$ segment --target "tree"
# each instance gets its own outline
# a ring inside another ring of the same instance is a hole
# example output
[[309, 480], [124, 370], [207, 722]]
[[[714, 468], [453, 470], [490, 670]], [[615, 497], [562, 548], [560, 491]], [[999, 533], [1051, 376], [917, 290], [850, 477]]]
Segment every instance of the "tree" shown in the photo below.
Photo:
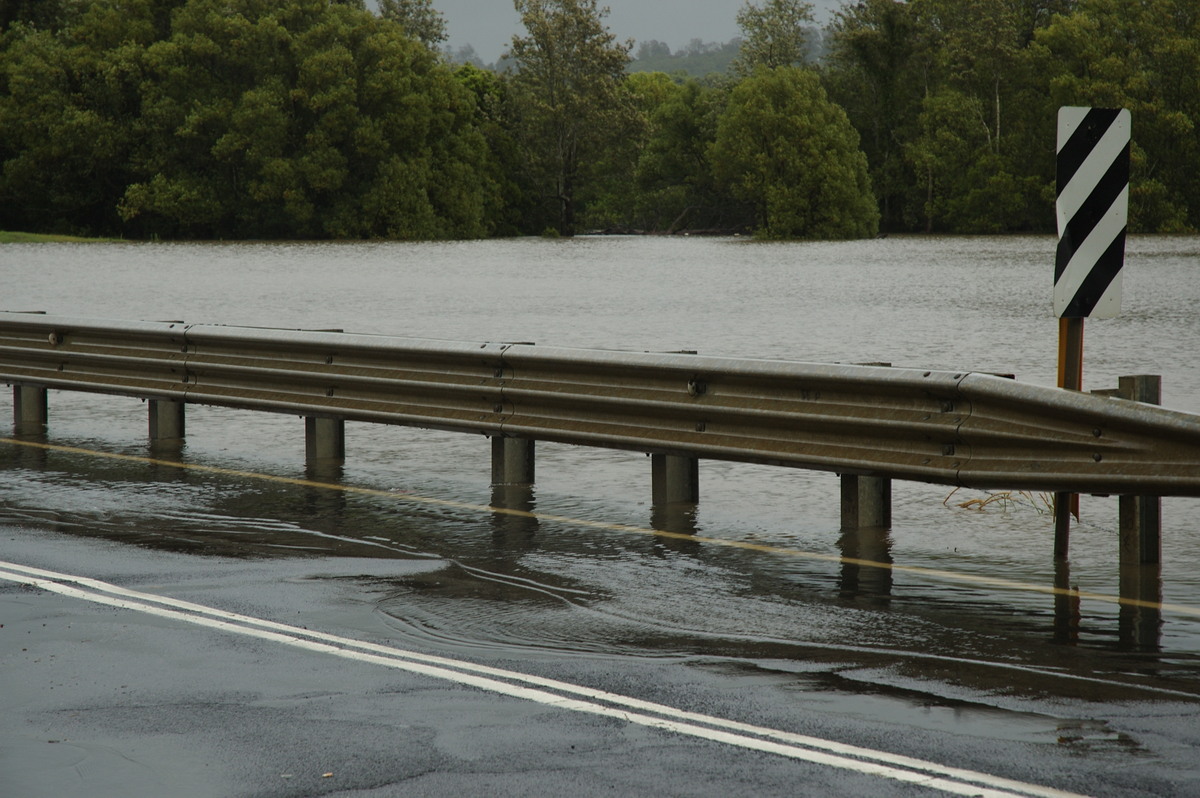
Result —
[[0, 228], [83, 234], [109, 234], [120, 229], [115, 203], [131, 177], [131, 154], [136, 143], [144, 47], [159, 37], [159, 21], [184, 0], [131, 0], [118, 9], [110, 2], [91, 3], [78, 26], [58, 36], [47, 30], [17, 26], [4, 37], [0, 63]]
[[368, 13], [360, 0], [333, 3], [322, 0], [94, 0], [74, 25], [57, 35], [21, 24], [0, 54], [0, 225], [20, 229], [140, 236], [227, 238], [387, 237], [409, 239], [476, 237], [491, 233], [501, 205], [494, 158], [480, 130], [475, 97], [434, 53], [407, 35], [399, 25]]
[[39, 29], [54, 30], [66, 25], [74, 9], [70, 0], [0, 0], [0, 33], [17, 23], [23, 23]]
[[674, 233], [682, 229], [743, 230], [752, 226], [752, 215], [744, 204], [734, 199], [715, 182], [709, 153], [716, 136], [717, 122], [728, 100], [729, 86], [710, 85], [693, 78], [680, 85], [661, 73], [639, 80], [637, 75], [631, 75], [631, 85], [648, 120], [647, 136], [639, 151], [633, 194], [626, 191], [624, 205], [631, 217], [630, 226], [640, 229]]
[[428, 47], [435, 50], [448, 39], [446, 24], [443, 15], [432, 6], [432, 0], [378, 0], [379, 11], [381, 16], [401, 25], [409, 35], [420, 41]]
[[627, 139], [640, 120], [623, 85], [632, 42], [619, 43], [602, 22], [608, 9], [597, 9], [596, 0], [513, 0], [527, 34], [513, 37], [509, 54], [516, 66], [511, 88], [518, 139], [524, 151], [530, 181], [549, 204], [551, 222], [561, 235], [573, 235], [576, 229], [578, 193], [589, 181], [588, 166], [603, 160], [605, 150]]
[[711, 154], [716, 175], [738, 198], [752, 204], [756, 211], [758, 235], [769, 238], [837, 239], [866, 237], [877, 234], [879, 216], [869, 179], [866, 159], [858, 145], [858, 137], [843, 111], [828, 99], [814, 71], [791, 67], [761, 68], [737, 85], [720, 120]]
[[885, 230], [902, 230], [912, 226], [920, 215], [920, 198], [915, 189], [918, 181], [903, 152], [904, 144], [914, 133], [925, 87], [916, 18], [909, 3], [898, 0], [867, 0], [845, 7], [836, 13], [829, 32], [831, 50], [824, 76], [831, 98], [844, 108], [859, 134], [870, 165], [872, 184], [880, 201], [881, 221]]
[[814, 24], [813, 5], [802, 0], [765, 0], [761, 6], [747, 1], [737, 13], [736, 19], [743, 36], [738, 55], [733, 64], [734, 73], [744, 77], [751, 75], [760, 66], [770, 68], [799, 65], [805, 62], [808, 51], [808, 27]]
[[408, 37], [400, 27], [347, 4], [331, 5], [324, 0], [297, 0], [284, 4], [247, 0], [191, 0], [175, 17], [171, 38], [147, 48], [142, 142], [137, 161], [141, 178], [127, 187], [119, 210], [135, 228], [174, 236], [387, 238], [418, 239], [474, 237], [486, 234], [485, 208], [494, 185], [479, 176], [487, 157], [486, 145], [474, 124], [474, 99], [430, 50]]
[[1000, 153], [1002, 149], [1003, 119], [1003, 87], [1017, 78], [1015, 63], [1025, 44], [1013, 0], [973, 0], [965, 3], [960, 0], [914, 0], [914, 11], [938, 37], [937, 53], [943, 62], [942, 68], [952, 84], [980, 98], [990, 110], [981, 119], [987, 131], [991, 152]]
[[668, 58], [672, 56], [672, 52], [667, 44], [654, 39], [640, 42], [636, 56], [637, 60], [651, 59], [656, 58]]
[[1133, 126], [1130, 203], [1130, 228], [1150, 232], [1182, 232], [1200, 229], [1200, 177], [1195, 166], [1200, 160], [1200, 17], [1194, 0], [1160, 0], [1156, 2], [1132, 3], [1115, 0], [1080, 0], [1073, 15], [1056, 17], [1036, 34], [1034, 47], [1042, 73], [1048, 77], [1053, 104], [1129, 108]]
[[522, 231], [525, 220], [534, 215], [530, 187], [524, 183], [523, 158], [514, 136], [514, 125], [511, 117], [512, 105], [509, 101], [509, 84], [504, 75], [471, 63], [463, 63], [455, 69], [455, 77], [474, 97], [474, 126], [484, 138], [490, 155], [481, 168], [480, 177], [496, 186], [496, 191], [486, 194], [485, 218], [490, 234], [500, 236], [518, 235]]

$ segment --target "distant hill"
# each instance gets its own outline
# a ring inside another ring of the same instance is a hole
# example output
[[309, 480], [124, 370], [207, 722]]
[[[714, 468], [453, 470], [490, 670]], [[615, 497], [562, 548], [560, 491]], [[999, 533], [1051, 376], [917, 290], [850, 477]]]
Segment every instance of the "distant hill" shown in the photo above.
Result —
[[[634, 51], [634, 59], [627, 67], [627, 72], [663, 72], [669, 74], [683, 73], [692, 77], [701, 78], [716, 73], [727, 73], [739, 50], [741, 42], [740, 36], [724, 43], [709, 42], [693, 39], [685, 48], [673, 53], [668, 45], [656, 40], [642, 41]], [[807, 31], [811, 49], [808, 61], [818, 61], [824, 57], [825, 49], [821, 30], [811, 27]]]
[[736, 38], [726, 43], [704, 42], [696, 38], [677, 53], [672, 53], [667, 44], [654, 40], [642, 42], [635, 51], [635, 58], [627, 67], [627, 72], [663, 72], [668, 74], [683, 73], [692, 77], [701, 78], [711, 74], [727, 72], [738, 51], [741, 39]]

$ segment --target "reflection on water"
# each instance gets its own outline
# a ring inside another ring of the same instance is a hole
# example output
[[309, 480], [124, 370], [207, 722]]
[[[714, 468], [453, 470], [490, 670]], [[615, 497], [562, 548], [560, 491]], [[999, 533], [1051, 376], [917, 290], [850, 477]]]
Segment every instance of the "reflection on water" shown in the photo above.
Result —
[[698, 504], [689, 502], [672, 502], [652, 505], [650, 513], [650, 526], [654, 529], [659, 531], [685, 535], [696, 535], [700, 529], [697, 518]]
[[[292, 484], [0, 443], [0, 521], [200, 554], [426, 558], [448, 563], [438, 572], [378, 586], [377, 605], [398, 637], [429, 648], [508, 650], [534, 656], [671, 657], [779, 673], [808, 689], [789, 668], [812, 667], [821, 692], [864, 695], [863, 684], [890, 686], [865, 712], [929, 701], [931, 683], [962, 685], [984, 705], [992, 694], [1130, 699], [1200, 693], [1200, 620], [1157, 608], [1158, 601], [1200, 608], [1200, 550], [1194, 545], [1200, 502], [1171, 499], [1164, 504], [1163, 573], [1117, 573], [1116, 501], [1087, 497], [1068, 563], [1052, 562], [1053, 523], [1034, 503], [972, 512], [945, 501], [948, 488], [897, 483], [891, 528], [841, 531], [837, 477], [758, 466], [701, 463], [699, 504], [654, 506], [644, 455], [539, 444], [537, 486], [492, 486], [486, 438], [348, 424], [345, 461], [304, 466], [304, 428], [297, 418], [189, 407], [187, 442], [147, 446], [145, 406], [133, 401], [51, 392], [49, 430], [36, 440], [287, 477]], [[888, 361], [898, 365], [1014, 373], [1024, 381], [1054, 384], [1057, 324], [1049, 310], [1054, 241], [1043, 237], [940, 239], [894, 237], [885, 241], [774, 245], [729, 240], [601, 239], [423, 244], [4, 246], [7, 306], [62, 314], [313, 328], [472, 340], [528, 340], [563, 345], [848, 362]], [[1200, 238], [1131, 240], [1124, 315], [1090, 327], [1085, 387], [1111, 387], [1121, 374], [1162, 373], [1165, 406], [1200, 412], [1200, 364], [1177, 353], [1200, 349], [1200, 282], [1192, 276]], [[1105, 731], [1040, 723], [1020, 734], [1102, 745]], [[1042, 592], [943, 579], [907, 567], [1002, 579], [1041, 588]], [[972, 716], [976, 709], [936, 703], [927, 722]], [[1119, 592], [1143, 602], [1118, 606], [1086, 597]], [[0, 417], [12, 418], [11, 396], [0, 395]], [[761, 546], [764, 550], [721, 547], [706, 539]], [[368, 495], [322, 484], [370, 488]]]
[[1054, 642], [1062, 644], [1074, 645], [1079, 643], [1082, 616], [1080, 596], [1073, 588], [1070, 579], [1070, 561], [1057, 559], [1054, 563], [1055, 573], [1054, 586], [1056, 590], [1054, 597]]
[[[504, 649], [565, 655], [571, 652], [646, 657], [761, 659], [807, 661], [833, 654], [840, 667], [901, 669], [916, 661], [925, 680], [945, 666], [942, 678], [979, 689], [1023, 689], [1008, 668], [1020, 664], [1033, 692], [1069, 695], [1096, 690], [1079, 676], [1102, 677], [1111, 690], [1125, 684], [1200, 693], [1200, 665], [1194, 647], [1159, 651], [1157, 610], [1125, 607], [1117, 618], [1085, 618], [1078, 594], [1030, 597], [950, 585], [926, 584], [886, 567], [896, 559], [889, 530], [874, 528], [842, 532], [837, 541], [843, 559], [828, 563], [718, 547], [683, 535], [633, 534], [548, 519], [533, 486], [493, 486], [489, 497], [495, 510], [423, 505], [413, 493], [365, 497], [336, 489], [336, 470], [310, 470], [297, 482], [267, 482], [172, 467], [165, 463], [100, 460], [86, 455], [42, 450], [31, 469], [27, 447], [0, 445], [0, 524], [24, 524], [176, 551], [223, 556], [348, 556], [436, 558], [450, 567], [391, 585], [376, 603], [398, 635], [419, 646]], [[1060, 587], [1073, 587], [1065, 563], [1057, 576]]]
[[1120, 568], [1120, 595], [1129, 601], [1120, 607], [1120, 641], [1122, 646], [1131, 650], [1160, 651], [1163, 622], [1161, 607], [1162, 597], [1161, 567], [1157, 564], [1150, 565], [1122, 564]]
[[840, 577], [841, 596], [848, 599], [863, 598], [871, 602], [886, 605], [891, 594], [893, 585], [893, 573], [890, 567], [892, 563], [890, 529], [882, 527], [864, 527], [859, 529], [843, 530], [839, 542], [843, 559]]
[[507, 511], [492, 513], [493, 535], [494, 545], [501, 551], [511, 551], [518, 555], [533, 548], [536, 543], [539, 529], [539, 522], [536, 515], [535, 486], [527, 484], [497, 484], [492, 486], [491, 507]]

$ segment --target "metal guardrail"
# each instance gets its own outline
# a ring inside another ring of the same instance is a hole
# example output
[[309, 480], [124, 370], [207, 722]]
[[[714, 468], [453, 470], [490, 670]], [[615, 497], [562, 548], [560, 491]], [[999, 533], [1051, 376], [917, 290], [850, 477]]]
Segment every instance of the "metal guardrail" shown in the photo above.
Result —
[[1031, 385], [985, 374], [545, 347], [526, 344], [449, 342], [342, 333], [246, 328], [164, 322], [118, 322], [0, 312], [0, 382], [474, 433], [715, 459], [760, 463], [980, 488], [1166, 495], [1200, 495], [1200, 416], [1134, 402]]

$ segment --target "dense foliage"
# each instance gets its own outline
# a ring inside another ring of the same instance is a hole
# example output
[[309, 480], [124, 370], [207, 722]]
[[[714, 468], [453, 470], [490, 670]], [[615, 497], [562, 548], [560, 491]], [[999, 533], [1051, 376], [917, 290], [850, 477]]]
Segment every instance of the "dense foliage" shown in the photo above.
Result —
[[[384, 0], [373, 14], [362, 0], [0, 0], [0, 229], [132, 237], [447, 238], [586, 230], [755, 232], [766, 237], [860, 237], [883, 231], [1008, 232], [1053, 230], [1055, 114], [1060, 105], [1122, 106], [1134, 114], [1131, 225], [1139, 231], [1195, 231], [1200, 222], [1200, 10], [1194, 0], [848, 0], [825, 32], [814, 36], [810, 4], [801, 0], [750, 0], [736, 15], [742, 34], [736, 46], [692, 46], [696, 59], [719, 49], [727, 70], [700, 77], [630, 70], [631, 43], [615, 41], [595, 0], [514, 0], [525, 29], [502, 59], [503, 71], [454, 64], [437, 50], [446, 34], [435, 0]], [[669, 47], [654, 41], [638, 50], [644, 60], [673, 61]]]
[[845, 6], [826, 35], [831, 54], [823, 70], [832, 98], [844, 107], [862, 138], [886, 229], [966, 232], [1053, 231], [1055, 117], [1060, 105], [1128, 107], [1133, 115], [1133, 170], [1131, 190], [1131, 227], [1146, 232], [1186, 231], [1200, 228], [1200, 174], [1196, 167], [1200, 134], [1200, 6], [1193, 0], [1126, 2], [1122, 0], [863, 0]]
[[490, 232], [485, 214], [495, 182], [480, 179], [490, 155], [476, 123], [474, 98], [430, 50], [406, 35], [401, 27], [348, 4], [331, 4], [325, 0], [130, 0], [91, 3], [78, 23], [60, 34], [35, 29], [10, 34], [3, 61], [8, 90], [0, 98], [4, 169], [0, 199], [9, 228], [172, 237], [478, 237]]
[[733, 195], [755, 207], [755, 229], [768, 238], [860, 238], [875, 234], [879, 217], [869, 183], [866, 158], [858, 148], [858, 137], [841, 109], [828, 100], [817, 76], [811, 71], [785, 66], [773, 68], [760, 66], [753, 75], [739, 83], [732, 91], [728, 107], [719, 122], [712, 157], [719, 180], [729, 186]]

